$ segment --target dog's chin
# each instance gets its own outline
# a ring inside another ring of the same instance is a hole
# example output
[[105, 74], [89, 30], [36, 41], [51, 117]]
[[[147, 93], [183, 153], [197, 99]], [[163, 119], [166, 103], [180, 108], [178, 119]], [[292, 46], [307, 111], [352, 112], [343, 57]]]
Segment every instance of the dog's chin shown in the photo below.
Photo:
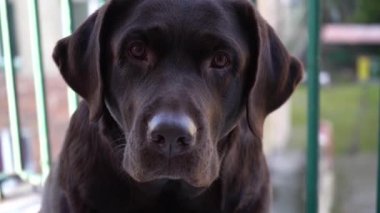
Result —
[[194, 172], [186, 171], [182, 170], [182, 168], [177, 168], [177, 167], [169, 169], [164, 167], [148, 168], [145, 167], [135, 161], [124, 161], [123, 166], [125, 172], [135, 181], [139, 183], [146, 183], [164, 180], [179, 181], [184, 182], [190, 186], [196, 188], [208, 188], [217, 178], [218, 173], [216, 168], [210, 169], [203, 172], [196, 172], [200, 170], [196, 168], [192, 169]]
[[142, 184], [147, 183], [159, 182], [166, 181], [179, 181], [184, 183], [190, 187], [194, 188], [195, 189], [203, 189], [207, 188], [213, 183], [216, 178], [217, 177], [211, 178], [213, 177], [197, 177], [196, 175], [186, 174], [177, 174], [173, 172], [159, 171], [137, 171], [127, 167], [124, 168], [130, 177], [135, 181]]

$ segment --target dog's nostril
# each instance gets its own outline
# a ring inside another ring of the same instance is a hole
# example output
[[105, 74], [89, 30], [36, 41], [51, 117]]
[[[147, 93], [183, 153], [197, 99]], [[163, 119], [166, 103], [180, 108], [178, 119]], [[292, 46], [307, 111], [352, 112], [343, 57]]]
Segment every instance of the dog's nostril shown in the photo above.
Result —
[[191, 139], [193, 138], [180, 137], [177, 139], [177, 143], [180, 145], [185, 147], [190, 145], [191, 143]]
[[165, 144], [165, 140], [164, 136], [160, 135], [154, 135], [156, 136], [152, 136], [152, 142], [156, 144], [161, 145], [161, 146]]

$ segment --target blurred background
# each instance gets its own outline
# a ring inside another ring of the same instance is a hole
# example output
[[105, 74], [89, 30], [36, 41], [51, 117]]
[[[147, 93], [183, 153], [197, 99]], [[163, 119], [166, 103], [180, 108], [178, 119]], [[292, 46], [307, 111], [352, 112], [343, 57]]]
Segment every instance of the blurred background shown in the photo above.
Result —
[[[321, 47], [319, 80], [320, 84], [320, 119], [319, 142], [320, 148], [319, 183], [319, 212], [354, 213], [374, 213], [376, 208], [377, 146], [379, 132], [380, 84], [380, 0], [321, 0], [321, 16], [320, 43]], [[23, 169], [29, 175], [18, 177], [12, 146], [9, 111], [6, 78], [4, 71], [4, 44], [0, 43], [0, 172], [0, 212], [37, 212], [41, 193], [41, 162], [40, 143], [43, 137], [38, 133], [36, 98], [33, 70], [31, 37], [33, 28], [28, 17], [28, 5], [25, 0], [0, 0], [7, 3], [11, 42], [13, 53], [21, 137], [20, 144], [21, 152], [20, 156]], [[284, 213], [292, 213], [305, 212], [305, 181], [307, 134], [307, 75], [302, 84], [286, 104], [267, 118], [265, 125], [264, 146], [272, 177], [273, 191], [273, 212]], [[45, 72], [47, 119], [47, 140], [50, 144], [53, 162], [58, 156], [68, 124], [69, 116], [67, 88], [51, 58], [52, 50], [57, 40], [67, 34], [61, 2], [57, 0], [40, 0], [38, 9], [40, 18], [42, 63]], [[308, 44], [307, 17], [307, 0], [255, 0], [257, 8], [273, 27], [291, 52], [305, 63]], [[73, 24], [75, 28], [91, 13], [101, 5], [100, 0], [72, 0]]]

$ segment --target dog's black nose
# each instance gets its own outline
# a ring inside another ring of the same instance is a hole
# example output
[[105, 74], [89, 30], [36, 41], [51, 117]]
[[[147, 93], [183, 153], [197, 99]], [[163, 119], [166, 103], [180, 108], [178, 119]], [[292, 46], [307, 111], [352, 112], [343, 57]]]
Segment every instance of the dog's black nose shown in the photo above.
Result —
[[170, 157], [182, 154], [190, 150], [193, 145], [194, 145], [195, 141], [196, 127], [192, 119], [187, 116], [182, 114], [161, 113], [156, 115], [149, 121], [148, 126], [148, 136], [151, 146], [156, 150]]

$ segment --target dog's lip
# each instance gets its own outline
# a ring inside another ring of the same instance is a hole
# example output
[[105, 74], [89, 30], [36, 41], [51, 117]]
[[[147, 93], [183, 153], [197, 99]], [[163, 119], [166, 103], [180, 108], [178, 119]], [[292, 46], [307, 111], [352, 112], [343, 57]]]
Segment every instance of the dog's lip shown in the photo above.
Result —
[[132, 178], [136, 181], [143, 184], [152, 183], [159, 181], [182, 181], [190, 188], [196, 189], [199, 190], [207, 189], [210, 185], [213, 182], [209, 183], [203, 182], [190, 178], [187, 176], [173, 175], [162, 174], [158, 175], [154, 175], [147, 179], [137, 179], [134, 177]]

